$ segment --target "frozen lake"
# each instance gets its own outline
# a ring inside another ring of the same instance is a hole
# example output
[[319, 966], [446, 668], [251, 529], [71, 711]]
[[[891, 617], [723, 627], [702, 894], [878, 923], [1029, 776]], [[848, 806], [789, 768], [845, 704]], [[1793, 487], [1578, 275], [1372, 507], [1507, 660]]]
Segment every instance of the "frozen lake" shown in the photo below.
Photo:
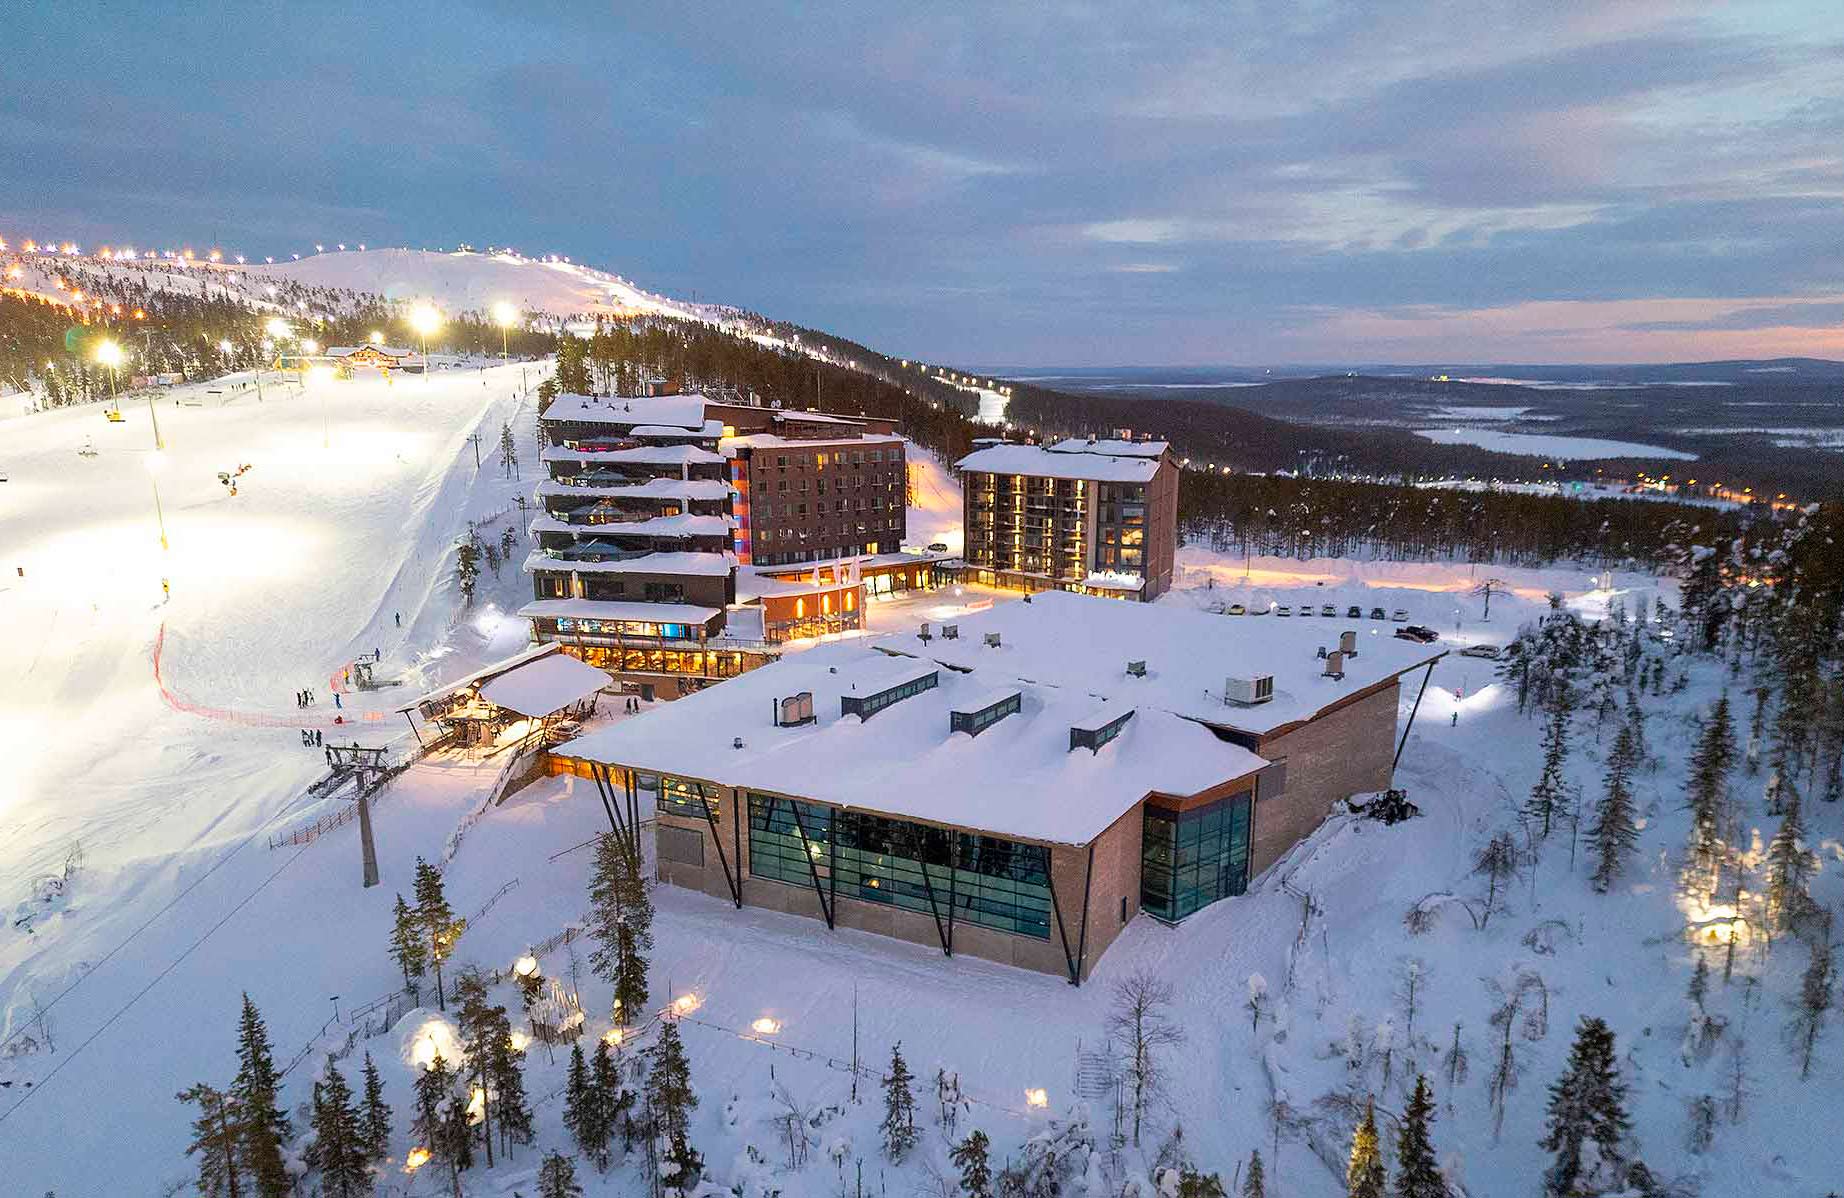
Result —
[[1695, 461], [1696, 454], [1656, 446], [1615, 440], [1557, 435], [1514, 433], [1488, 429], [1462, 428], [1416, 430], [1419, 436], [1440, 444], [1465, 444], [1503, 453], [1576, 460], [1635, 457], [1645, 457]]

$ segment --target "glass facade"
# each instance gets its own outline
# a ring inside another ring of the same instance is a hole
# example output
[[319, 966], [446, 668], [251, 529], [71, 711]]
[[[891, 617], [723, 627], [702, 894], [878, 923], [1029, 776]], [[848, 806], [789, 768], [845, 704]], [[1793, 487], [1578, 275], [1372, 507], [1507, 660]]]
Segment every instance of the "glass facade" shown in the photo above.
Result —
[[[662, 775], [659, 780], [661, 785], [655, 793], [657, 811], [700, 821], [706, 819], [706, 806], [700, 798], [699, 784], [672, 775]], [[721, 820], [720, 788], [708, 785], [703, 786], [704, 799], [708, 799], [711, 816]], [[637, 782], [638, 788], [644, 791], [654, 789], [647, 784], [652, 778], [642, 775]]]
[[1252, 792], [1245, 792], [1184, 813], [1167, 810], [1149, 803], [1144, 806], [1141, 907], [1162, 920], [1177, 921], [1222, 898], [1244, 893], [1248, 880]]
[[1048, 850], [1041, 846], [922, 825], [773, 796], [749, 794], [751, 876], [810, 887], [814, 878], [833, 895], [947, 917], [951, 906], [954, 920], [1045, 940], [1050, 936], [1052, 912], [1048, 879]]

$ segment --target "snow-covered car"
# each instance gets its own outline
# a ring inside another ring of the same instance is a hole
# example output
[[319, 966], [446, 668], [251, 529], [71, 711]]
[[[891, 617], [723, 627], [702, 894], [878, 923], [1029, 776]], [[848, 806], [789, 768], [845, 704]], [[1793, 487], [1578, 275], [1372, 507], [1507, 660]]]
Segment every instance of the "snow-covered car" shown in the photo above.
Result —
[[1314, 610], [1311, 604], [1301, 604], [1299, 608], [1298, 615], [1302, 617], [1312, 617], [1314, 614]]
[[1249, 609], [1248, 614], [1251, 616], [1261, 616], [1269, 614], [1271, 608], [1257, 605]]
[[1337, 612], [1335, 605], [1328, 603], [1322, 605], [1320, 611], [1320, 615], [1325, 618], [1336, 618]]
[[1461, 655], [1466, 657], [1496, 660], [1499, 656], [1501, 651], [1499, 646], [1488, 644], [1477, 644], [1468, 646], [1461, 650]]
[[1229, 605], [1224, 614], [1235, 616], [1240, 616], [1246, 614], [1246, 609], [1244, 605], [1239, 603]]
[[1292, 613], [1291, 605], [1279, 605], [1275, 610], [1275, 614], [1279, 617], [1290, 617]]
[[1372, 607], [1369, 612], [1368, 618], [1372, 620], [1384, 620], [1388, 618], [1384, 609], [1380, 607]]
[[1438, 641], [1438, 634], [1432, 629], [1425, 626], [1415, 625], [1408, 625], [1395, 631], [1394, 636], [1399, 639], [1407, 640], [1423, 644], [1429, 644]]
[[1353, 604], [1348, 607], [1345, 614], [1347, 619], [1361, 619], [1363, 616], [1363, 610], [1360, 605]]
[[1395, 622], [1405, 622], [1410, 618], [1407, 609], [1396, 608], [1392, 613], [1391, 620]]

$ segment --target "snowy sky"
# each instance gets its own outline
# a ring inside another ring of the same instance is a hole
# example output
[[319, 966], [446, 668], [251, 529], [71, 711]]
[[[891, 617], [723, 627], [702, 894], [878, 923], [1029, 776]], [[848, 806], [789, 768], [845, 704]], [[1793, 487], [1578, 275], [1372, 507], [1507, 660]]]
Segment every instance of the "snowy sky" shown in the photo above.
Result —
[[66, 0], [9, 14], [5, 86], [0, 89], [0, 236], [191, 245], [276, 256], [333, 241], [420, 245], [493, 242], [605, 264], [658, 291], [743, 304], [916, 356], [1003, 365], [1338, 361], [1614, 361], [1844, 353], [1844, 30], [1830, 1], [1528, 3], [1485, 0], [1209, 5], [760, 3], [722, 6], [451, 2], [412, 18], [392, 5], [86, 3]]

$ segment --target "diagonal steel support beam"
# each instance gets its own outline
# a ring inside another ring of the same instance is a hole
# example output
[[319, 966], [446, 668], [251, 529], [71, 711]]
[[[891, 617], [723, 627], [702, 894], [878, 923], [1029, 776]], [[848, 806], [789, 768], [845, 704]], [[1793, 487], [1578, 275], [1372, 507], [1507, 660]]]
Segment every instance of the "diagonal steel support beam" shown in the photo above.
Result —
[[[791, 812], [802, 847], [802, 854], [808, 866], [811, 879], [829, 930], [835, 928], [834, 913], [834, 903], [829, 901], [827, 888], [822, 887], [813, 860], [811, 842], [804, 828], [798, 806], [789, 799]], [[829, 881], [836, 873], [831, 851], [832, 839], [829, 825], [828, 851]], [[775, 803], [782, 800], [771, 797], [767, 813], [771, 819]]]
[[730, 868], [722, 843], [713, 808], [701, 782], [694, 782], [721, 866], [735, 906], [739, 910], [742, 906], [740, 891], [737, 881]]
[[1430, 681], [1435, 662], [1430, 660], [1408, 721], [1405, 726], [1392, 762], [1392, 775], [1401, 757], [1421, 702]]
[[1047, 887], [1052, 903], [1052, 910], [1066, 960], [1070, 984], [1080, 986], [1080, 981], [1075, 957], [1072, 951], [1062, 914], [1053, 877], [1053, 856], [1048, 846], [1038, 846], [1042, 854]]

